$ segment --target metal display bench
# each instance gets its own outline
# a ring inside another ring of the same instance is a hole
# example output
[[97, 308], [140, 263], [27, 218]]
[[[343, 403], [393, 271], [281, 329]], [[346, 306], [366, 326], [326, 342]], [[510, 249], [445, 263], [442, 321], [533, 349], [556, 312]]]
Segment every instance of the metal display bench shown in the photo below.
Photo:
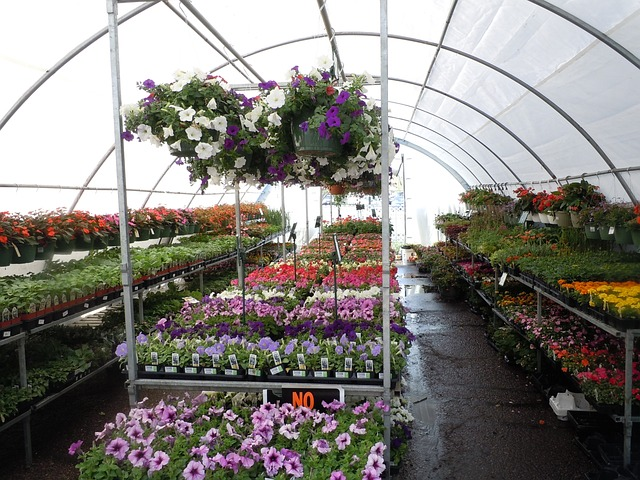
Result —
[[[623, 466], [628, 467], [631, 463], [633, 423], [640, 422], [640, 416], [632, 416], [633, 363], [634, 343], [635, 338], [640, 336], [640, 329], [619, 329], [602, 321], [583, 311], [566, 304], [556, 296], [544, 290], [521, 276], [511, 273], [507, 274], [536, 292], [537, 302], [537, 319], [540, 320], [542, 315], [542, 298], [545, 297], [559, 305], [565, 309], [613, 336], [619, 338], [624, 338], [625, 344], [625, 368], [624, 411], [623, 415], [610, 415], [614, 421], [623, 424]], [[538, 369], [540, 368], [542, 352], [538, 349]], [[498, 282], [498, 276], [496, 271], [496, 286]]]
[[[545, 297], [559, 305], [565, 309], [613, 336], [619, 338], [624, 338], [625, 344], [625, 377], [624, 400], [624, 415], [610, 415], [615, 422], [623, 424], [623, 463], [626, 468], [631, 462], [633, 424], [640, 422], [640, 416], [634, 416], [632, 412], [633, 394], [632, 396], [633, 381], [632, 377], [633, 369], [634, 342], [636, 337], [640, 337], [640, 329], [620, 329], [604, 322], [581, 310], [568, 305], [552, 293], [546, 291], [524, 277], [511, 272], [505, 272], [501, 275], [507, 275], [536, 292], [537, 302], [537, 320], [541, 321], [542, 311], [542, 297]], [[493, 314], [498, 317], [506, 324], [516, 328], [501, 312], [494, 308], [493, 301], [480, 290], [472, 286], [474, 290], [492, 309]], [[476, 257], [467, 246], [456, 240], [451, 240], [457, 248], [461, 248], [472, 254], [472, 266], [476, 262]], [[542, 352], [537, 348], [537, 371], [541, 370]], [[494, 279], [495, 290], [499, 289], [500, 279], [497, 270]], [[484, 258], [480, 260], [487, 263], [488, 259]]]
[[[97, 310], [123, 302], [122, 293], [121, 296], [101, 303], [50, 322], [38, 325], [28, 330], [24, 330], [5, 338], [0, 339], [0, 347], [17, 342], [17, 350], [19, 365], [19, 387], [24, 388], [28, 387], [26, 356], [26, 342], [29, 336], [46, 330], [50, 328], [68, 323]], [[0, 433], [22, 421], [23, 428], [25, 459], [27, 465], [31, 464], [33, 459], [30, 422], [31, 415], [88, 380], [96, 376], [117, 362], [118, 358], [114, 357], [99, 367], [61, 390], [39, 400], [26, 411], [0, 425]], [[234, 260], [238, 252], [234, 252], [214, 259], [203, 261], [189, 268], [154, 277], [148, 280], [148, 287], [139, 287], [135, 291], [139, 304], [139, 319], [143, 318], [144, 293], [157, 286], [186, 276], [199, 275], [200, 290], [203, 290], [203, 276], [204, 270], [213, 266]], [[253, 246], [246, 249], [245, 252], [261, 249], [282, 234], [278, 233], [270, 236]], [[45, 320], [35, 318], [36, 322]]]

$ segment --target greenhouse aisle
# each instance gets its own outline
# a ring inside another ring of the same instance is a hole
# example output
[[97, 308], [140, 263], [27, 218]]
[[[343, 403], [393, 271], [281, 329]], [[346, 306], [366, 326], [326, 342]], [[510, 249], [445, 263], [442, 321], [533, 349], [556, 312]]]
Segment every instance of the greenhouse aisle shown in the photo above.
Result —
[[507, 364], [485, 341], [485, 320], [471, 312], [465, 303], [446, 303], [439, 300], [438, 293], [426, 293], [428, 278], [420, 278], [415, 266], [398, 266], [398, 276], [404, 296], [403, 302], [408, 311], [408, 326], [417, 337], [410, 351], [406, 390], [410, 410], [415, 418], [413, 436], [407, 456], [395, 478], [406, 480], [437, 480], [488, 479], [515, 480], [550, 479], [565, 480], [584, 479], [586, 473], [596, 471], [596, 467], [574, 442], [574, 429], [566, 422], [558, 420], [543, 396], [518, 368]]

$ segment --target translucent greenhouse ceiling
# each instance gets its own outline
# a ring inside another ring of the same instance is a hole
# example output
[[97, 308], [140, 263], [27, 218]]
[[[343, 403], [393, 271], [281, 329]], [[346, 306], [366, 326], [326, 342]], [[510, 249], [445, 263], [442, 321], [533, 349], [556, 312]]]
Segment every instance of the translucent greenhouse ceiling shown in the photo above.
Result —
[[[389, 123], [406, 159], [406, 204], [414, 220], [428, 220], [425, 215], [456, 208], [458, 194], [470, 186], [487, 185], [510, 195], [519, 184], [552, 191], [559, 184], [583, 178], [600, 186], [610, 200], [637, 202], [640, 195], [640, 134], [640, 0], [605, 2], [598, 0], [389, 0], [387, 4]], [[112, 92], [107, 1], [70, 0], [66, 2], [34, 1], [4, 3], [0, 32], [0, 66], [3, 80], [0, 98], [1, 210], [16, 212], [63, 207], [108, 214], [118, 211]], [[134, 103], [143, 96], [136, 84], [147, 79], [167, 83], [178, 69], [212, 71], [251, 94], [251, 85], [264, 80], [286, 81], [289, 70], [296, 65], [306, 73], [326, 54], [347, 74], [367, 72], [381, 78], [380, 2], [372, 0], [282, 0], [266, 4], [253, 1], [170, 0], [163, 2], [122, 2], [118, 3], [120, 80], [122, 104]], [[129, 207], [164, 205], [171, 207], [198, 206], [234, 202], [234, 196], [220, 187], [210, 187], [205, 195], [198, 194], [198, 185], [190, 185], [185, 167], [175, 164], [167, 148], [132, 142], [124, 145]], [[256, 201], [261, 188], [242, 186], [243, 201]], [[380, 100], [381, 86], [371, 85], [367, 94]], [[301, 207], [297, 191], [286, 210]], [[309, 207], [314, 219], [320, 201]], [[316, 188], [307, 195], [319, 199]], [[277, 194], [267, 197], [277, 204]]]

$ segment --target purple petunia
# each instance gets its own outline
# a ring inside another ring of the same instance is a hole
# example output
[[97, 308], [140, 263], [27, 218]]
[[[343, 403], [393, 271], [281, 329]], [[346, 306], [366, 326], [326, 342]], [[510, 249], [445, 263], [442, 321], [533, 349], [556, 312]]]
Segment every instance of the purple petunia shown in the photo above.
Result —
[[148, 466], [149, 472], [158, 471], [168, 464], [170, 460], [169, 456], [163, 451], [156, 451], [153, 456], [149, 461], [149, 465]]
[[134, 138], [134, 136], [132, 132], [128, 131], [124, 131], [121, 135], [121, 138], [126, 141], [132, 141]]
[[326, 139], [330, 138], [330, 134], [327, 128], [327, 122], [323, 122], [319, 125], [318, 129], [318, 133], [321, 138], [325, 138]]
[[272, 476], [276, 476], [278, 472], [284, 465], [285, 456], [273, 447], [267, 448], [266, 447], [261, 449], [262, 458], [267, 475]]
[[110, 455], [114, 457], [119, 460], [124, 460], [126, 453], [129, 449], [129, 444], [123, 438], [117, 437], [108, 444], [105, 450], [106, 455]]
[[146, 79], [143, 83], [143, 87], [146, 89], [151, 89], [155, 87], [156, 86], [154, 81], [150, 79]]
[[239, 128], [237, 125], [229, 125], [226, 130], [226, 133], [231, 136], [233, 136], [237, 135], [240, 129]]
[[350, 95], [350, 94], [348, 91], [344, 90], [340, 92], [340, 93], [338, 96], [335, 101], [338, 104], [343, 104], [349, 99]]
[[201, 462], [192, 460], [183, 471], [183, 477], [187, 480], [204, 480], [206, 474], [204, 466]]

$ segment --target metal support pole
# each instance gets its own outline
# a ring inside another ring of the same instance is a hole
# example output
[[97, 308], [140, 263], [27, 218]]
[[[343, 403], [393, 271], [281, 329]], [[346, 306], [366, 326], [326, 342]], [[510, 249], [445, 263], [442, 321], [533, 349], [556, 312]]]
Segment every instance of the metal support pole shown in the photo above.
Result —
[[380, 0], [380, 31], [381, 53], [381, 116], [382, 138], [381, 180], [382, 212], [382, 298], [383, 308], [382, 312], [383, 322], [383, 398], [386, 408], [384, 414], [384, 442], [386, 446], [384, 457], [385, 463], [390, 467], [385, 470], [385, 477], [390, 480], [391, 452], [391, 366], [390, 361], [391, 357], [390, 344], [390, 242], [389, 207], [389, 136], [388, 113], [388, 33], [387, 0]]
[[406, 194], [406, 175], [405, 168], [404, 153], [401, 156], [402, 161], [401, 162], [403, 178], [402, 187], [403, 185], [403, 203], [404, 225], [404, 239], [403, 244], [406, 245], [407, 243], [407, 207], [406, 203], [407, 199]]
[[235, 205], [236, 227], [237, 251], [237, 259], [238, 285], [242, 291], [242, 312], [243, 324], [246, 318], [245, 291], [245, 273], [244, 250], [241, 233], [241, 212], [240, 205], [239, 184], [236, 182], [235, 189]]
[[239, 185], [237, 182], [234, 189], [235, 195], [235, 213], [237, 245], [237, 255], [236, 259], [237, 263], [238, 281], [238, 286], [241, 287], [243, 286], [244, 280], [241, 269], [241, 249], [242, 245], [241, 226], [241, 213], [240, 204]]
[[322, 233], [323, 210], [323, 188], [321, 185], [319, 188], [319, 212], [320, 224], [318, 228], [318, 239]]
[[283, 238], [282, 252], [283, 260], [286, 260], [286, 222], [285, 199], [285, 188], [283, 182], [281, 185], [281, 204], [282, 226], [282, 240]]
[[309, 227], [309, 205], [308, 192], [308, 188], [306, 185], [304, 190], [305, 192], [305, 232], [304, 243], [306, 246], [309, 242], [310, 238], [309, 239], [310, 234]]
[[200, 291], [203, 295], [205, 294], [204, 289], [204, 270], [200, 270], [199, 275], [199, 283]]
[[623, 466], [628, 467], [631, 463], [631, 447], [633, 424], [632, 417], [632, 402], [633, 374], [634, 332], [628, 330], [625, 334], [625, 374], [624, 397], [624, 427], [623, 450]]
[[141, 325], [143, 324], [144, 320], [144, 305], [143, 294], [141, 290], [138, 294], [138, 305], [139, 311], [138, 318]]
[[[26, 339], [24, 336], [19, 339], [17, 347], [18, 349], [19, 375], [19, 383], [21, 388], [28, 388], [27, 366], [26, 359]], [[33, 462], [30, 415], [27, 415], [22, 422], [23, 430], [23, 435], [25, 455], [25, 463], [27, 466], [31, 466]]]
[[125, 317], [125, 329], [127, 346], [128, 382], [129, 403], [133, 407], [137, 402], [137, 389], [136, 385], [137, 375], [137, 363], [135, 347], [135, 328], [134, 323], [132, 277], [132, 266], [130, 253], [127, 196], [124, 150], [122, 136], [122, 120], [120, 115], [121, 99], [119, 53], [117, 11], [117, 0], [107, 0], [108, 25], [109, 31], [113, 105], [112, 109], [115, 146], [118, 194], [121, 255], [121, 274], [123, 289], [123, 302]]

